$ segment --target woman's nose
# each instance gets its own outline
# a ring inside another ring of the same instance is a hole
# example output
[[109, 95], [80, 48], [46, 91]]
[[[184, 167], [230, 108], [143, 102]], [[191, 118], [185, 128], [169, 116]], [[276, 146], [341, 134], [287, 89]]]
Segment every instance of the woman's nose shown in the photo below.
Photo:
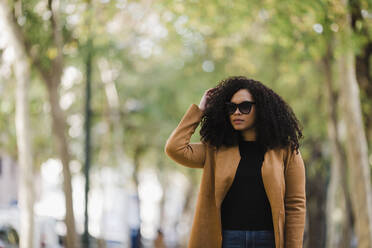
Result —
[[242, 114], [239, 109], [240, 108], [236, 108], [235, 112], [232, 114], [239, 113], [237, 114]]

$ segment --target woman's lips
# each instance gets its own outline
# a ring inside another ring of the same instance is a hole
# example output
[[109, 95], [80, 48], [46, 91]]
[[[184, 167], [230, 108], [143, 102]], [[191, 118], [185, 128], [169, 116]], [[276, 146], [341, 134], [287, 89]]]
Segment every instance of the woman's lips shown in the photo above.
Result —
[[243, 120], [234, 120], [233, 123], [236, 124], [240, 124], [244, 122]]

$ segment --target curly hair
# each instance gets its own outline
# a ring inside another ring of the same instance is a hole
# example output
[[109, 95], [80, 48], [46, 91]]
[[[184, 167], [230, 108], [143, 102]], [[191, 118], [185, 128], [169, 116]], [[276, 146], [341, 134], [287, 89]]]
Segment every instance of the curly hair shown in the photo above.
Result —
[[303, 137], [302, 132], [302, 128], [293, 111], [289, 105], [277, 94], [272, 90], [260, 82], [252, 79], [249, 79], [244, 76], [232, 76], [220, 81], [211, 94], [206, 106], [201, 122], [200, 136], [202, 142], [207, 143], [218, 148], [222, 146], [230, 147], [237, 145], [242, 137], [241, 132], [236, 130], [232, 126], [225, 108], [225, 102], [229, 102], [234, 94], [241, 89], [247, 89], [254, 98], [256, 110], [255, 123], [256, 139], [265, 149], [284, 148], [289, 148], [293, 151], [299, 149], [299, 139]]

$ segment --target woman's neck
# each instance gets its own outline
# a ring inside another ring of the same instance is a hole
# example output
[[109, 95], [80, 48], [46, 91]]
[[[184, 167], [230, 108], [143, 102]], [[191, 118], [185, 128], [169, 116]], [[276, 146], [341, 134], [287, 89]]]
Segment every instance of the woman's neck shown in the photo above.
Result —
[[256, 139], [256, 134], [254, 130], [246, 130], [241, 132], [241, 137], [242, 135], [243, 140], [248, 141], [255, 141]]

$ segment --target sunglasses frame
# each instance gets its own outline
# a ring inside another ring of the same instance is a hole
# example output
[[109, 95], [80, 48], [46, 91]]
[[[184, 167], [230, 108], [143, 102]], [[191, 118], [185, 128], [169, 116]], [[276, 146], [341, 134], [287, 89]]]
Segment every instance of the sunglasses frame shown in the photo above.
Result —
[[[239, 108], [239, 111], [243, 114], [249, 114], [251, 111], [254, 104], [256, 104], [256, 102], [248, 101], [244, 101], [238, 104], [231, 102], [226, 102], [225, 104], [226, 110], [229, 115], [231, 115], [235, 113], [237, 108]], [[250, 108], [248, 112], [243, 112], [241, 108], [241, 105], [246, 103], [249, 103], [250, 104]], [[228, 111], [228, 107], [230, 106], [234, 106], [234, 111], [230, 113], [230, 111]]]

